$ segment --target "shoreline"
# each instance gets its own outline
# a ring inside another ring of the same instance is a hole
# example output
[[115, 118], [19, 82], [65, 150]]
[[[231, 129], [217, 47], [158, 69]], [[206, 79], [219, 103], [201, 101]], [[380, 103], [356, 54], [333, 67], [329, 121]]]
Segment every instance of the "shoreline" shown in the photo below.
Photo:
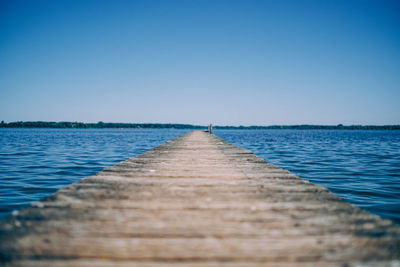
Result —
[[[37, 128], [60, 129], [177, 129], [200, 130], [207, 129], [207, 126], [187, 124], [169, 123], [108, 123], [102, 122], [94, 123], [72, 122], [56, 122], [34, 121], [25, 121], [11, 122], [7, 123], [3, 121], [0, 124], [0, 128]], [[400, 125], [341, 125], [343, 124], [335, 125], [322, 125], [300, 124], [298, 125], [280, 125], [258, 126], [260, 125], [244, 126], [214, 125], [212, 129], [219, 130], [285, 130], [289, 129], [302, 130], [400, 130]]]

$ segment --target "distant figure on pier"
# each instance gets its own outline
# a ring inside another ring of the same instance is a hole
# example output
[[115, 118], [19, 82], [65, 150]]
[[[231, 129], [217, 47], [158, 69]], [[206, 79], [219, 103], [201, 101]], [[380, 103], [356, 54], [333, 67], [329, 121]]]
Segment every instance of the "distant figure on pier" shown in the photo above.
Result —
[[207, 131], [205, 132], [209, 132], [207, 133], [212, 134], [212, 125], [211, 123], [208, 127]]

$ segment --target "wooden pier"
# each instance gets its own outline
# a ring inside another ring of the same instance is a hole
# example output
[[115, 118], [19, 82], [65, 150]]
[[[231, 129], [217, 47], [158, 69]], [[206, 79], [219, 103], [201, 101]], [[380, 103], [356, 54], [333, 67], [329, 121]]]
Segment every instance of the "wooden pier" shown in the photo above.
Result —
[[143, 266], [400, 266], [400, 226], [343, 201], [323, 187], [314, 185], [287, 171], [267, 163], [249, 151], [232, 145], [217, 137], [200, 131], [195, 131], [172, 140], [135, 158], [122, 162], [60, 190], [50, 197], [28, 208], [15, 212], [0, 223], [0, 266], [72, 266], [76, 267]]

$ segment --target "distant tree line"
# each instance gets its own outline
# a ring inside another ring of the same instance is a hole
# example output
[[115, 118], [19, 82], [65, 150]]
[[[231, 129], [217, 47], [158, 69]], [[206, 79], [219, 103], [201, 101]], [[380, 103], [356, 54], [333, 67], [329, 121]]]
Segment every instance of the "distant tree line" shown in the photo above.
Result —
[[345, 125], [340, 124], [338, 125], [282, 125], [260, 126], [214, 126], [214, 129], [289, 129], [310, 130], [322, 129], [327, 130], [400, 130], [400, 125], [349, 125], [345, 126]]
[[35, 121], [27, 121], [25, 122], [21, 121], [5, 123], [3, 120], [0, 124], [0, 128], [90, 128], [125, 128], [148, 129], [163, 128], [186, 129], [202, 129], [206, 127], [187, 124], [174, 124], [152, 123], [106, 123], [101, 121], [97, 123], [70, 122], [57, 122]]
[[[97, 123], [69, 122], [57, 122], [35, 121], [20, 121], [7, 123], [1, 120], [0, 128], [89, 128], [124, 128], [147, 129], [161, 129], [165, 128], [172, 129], [206, 129], [208, 126], [203, 126], [187, 124], [155, 123], [106, 123], [101, 121]], [[273, 129], [291, 129], [310, 130], [314, 129], [335, 130], [400, 130], [400, 125], [382, 125], [378, 126], [374, 125], [344, 125], [341, 124], [337, 125], [283, 125], [261, 126], [213, 126], [214, 129], [248, 129], [252, 130]]]

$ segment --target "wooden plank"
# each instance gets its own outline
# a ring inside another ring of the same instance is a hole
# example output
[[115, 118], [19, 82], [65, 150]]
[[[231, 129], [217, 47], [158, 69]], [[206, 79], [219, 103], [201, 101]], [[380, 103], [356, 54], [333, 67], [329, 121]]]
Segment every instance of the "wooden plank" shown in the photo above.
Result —
[[122, 162], [60, 190], [50, 197], [30, 207], [15, 213], [0, 223], [0, 260], [4, 266], [224, 266], [336, 266], [366, 264], [373, 266], [398, 266], [400, 257], [400, 229], [396, 224], [346, 203], [323, 187], [314, 185], [284, 170], [270, 164], [248, 151], [232, 145], [217, 137], [200, 131], [194, 131], [166, 143], [135, 158]]

